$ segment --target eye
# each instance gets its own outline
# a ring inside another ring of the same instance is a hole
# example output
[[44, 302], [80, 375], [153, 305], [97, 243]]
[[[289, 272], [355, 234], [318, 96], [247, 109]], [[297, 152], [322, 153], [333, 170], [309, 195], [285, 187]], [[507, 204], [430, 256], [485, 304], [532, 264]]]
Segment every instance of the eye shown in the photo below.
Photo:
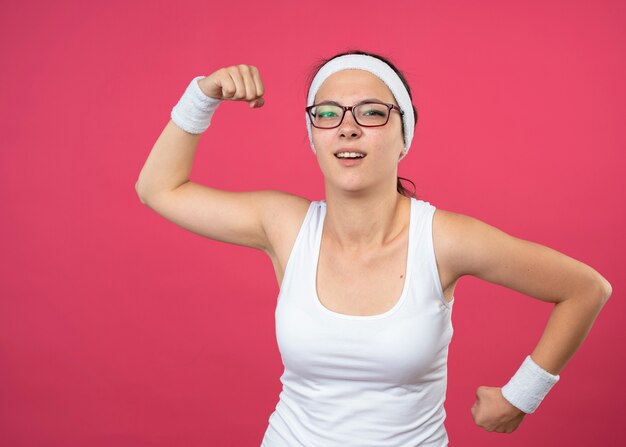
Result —
[[376, 118], [380, 117], [385, 119], [388, 113], [388, 109], [385, 105], [376, 103], [365, 103], [357, 106], [357, 112], [359, 116], [363, 117]]
[[333, 105], [323, 105], [316, 107], [314, 115], [319, 118], [334, 118], [340, 115], [340, 109]]
[[318, 113], [317, 116], [324, 117], [332, 117], [336, 116], [336, 113], [332, 111], [324, 111]]

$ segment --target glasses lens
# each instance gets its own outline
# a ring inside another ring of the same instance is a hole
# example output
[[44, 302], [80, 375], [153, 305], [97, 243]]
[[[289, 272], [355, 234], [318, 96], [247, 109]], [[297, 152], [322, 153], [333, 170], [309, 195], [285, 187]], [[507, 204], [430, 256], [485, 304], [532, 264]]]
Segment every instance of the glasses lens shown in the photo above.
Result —
[[364, 103], [359, 105], [354, 109], [358, 124], [369, 126], [374, 126], [381, 125], [387, 122], [389, 111], [388, 107], [384, 104], [372, 103]]
[[323, 104], [312, 108], [311, 113], [313, 117], [313, 123], [318, 127], [323, 128], [327, 127], [329, 128], [334, 127], [338, 125], [343, 113], [343, 109], [335, 105], [329, 104]]

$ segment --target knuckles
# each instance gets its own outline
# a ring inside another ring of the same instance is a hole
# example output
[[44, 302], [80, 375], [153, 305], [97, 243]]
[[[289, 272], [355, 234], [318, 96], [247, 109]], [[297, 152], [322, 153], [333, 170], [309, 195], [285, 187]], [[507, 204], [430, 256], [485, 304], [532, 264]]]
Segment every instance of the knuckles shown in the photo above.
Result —
[[[260, 82], [256, 82], [256, 80], [260, 81], [259, 72], [257, 67], [253, 65], [243, 64], [239, 64], [220, 68], [210, 75], [217, 83], [221, 85], [222, 95], [223, 99], [251, 101], [260, 98], [264, 95], [264, 89], [261, 83], [259, 87]], [[241, 88], [237, 86], [240, 81], [244, 84]]]

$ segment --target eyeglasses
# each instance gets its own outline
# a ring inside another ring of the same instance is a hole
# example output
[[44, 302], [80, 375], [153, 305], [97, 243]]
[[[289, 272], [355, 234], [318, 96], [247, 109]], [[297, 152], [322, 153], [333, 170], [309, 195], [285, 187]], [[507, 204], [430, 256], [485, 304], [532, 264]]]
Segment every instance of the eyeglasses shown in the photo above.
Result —
[[311, 123], [315, 128], [329, 129], [338, 127], [342, 122], [346, 112], [351, 111], [356, 123], [364, 127], [373, 127], [384, 126], [388, 121], [392, 110], [397, 110], [402, 116], [404, 113], [397, 105], [382, 102], [366, 101], [352, 106], [343, 106], [333, 102], [317, 104], [306, 107], [306, 111], [310, 117]]

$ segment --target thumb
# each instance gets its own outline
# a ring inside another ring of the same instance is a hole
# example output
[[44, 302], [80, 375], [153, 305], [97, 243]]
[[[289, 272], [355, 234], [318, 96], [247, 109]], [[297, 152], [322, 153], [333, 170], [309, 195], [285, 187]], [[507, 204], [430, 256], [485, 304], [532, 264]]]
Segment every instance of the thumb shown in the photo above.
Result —
[[261, 96], [260, 98], [258, 98], [249, 102], [249, 107], [252, 108], [259, 108], [263, 106], [264, 104], [264, 100]]
[[472, 408], [473, 409], [474, 409], [479, 406], [481, 402], [481, 398], [483, 397], [486, 387], [482, 386], [480, 386], [476, 389], [475, 394], [476, 399]]

